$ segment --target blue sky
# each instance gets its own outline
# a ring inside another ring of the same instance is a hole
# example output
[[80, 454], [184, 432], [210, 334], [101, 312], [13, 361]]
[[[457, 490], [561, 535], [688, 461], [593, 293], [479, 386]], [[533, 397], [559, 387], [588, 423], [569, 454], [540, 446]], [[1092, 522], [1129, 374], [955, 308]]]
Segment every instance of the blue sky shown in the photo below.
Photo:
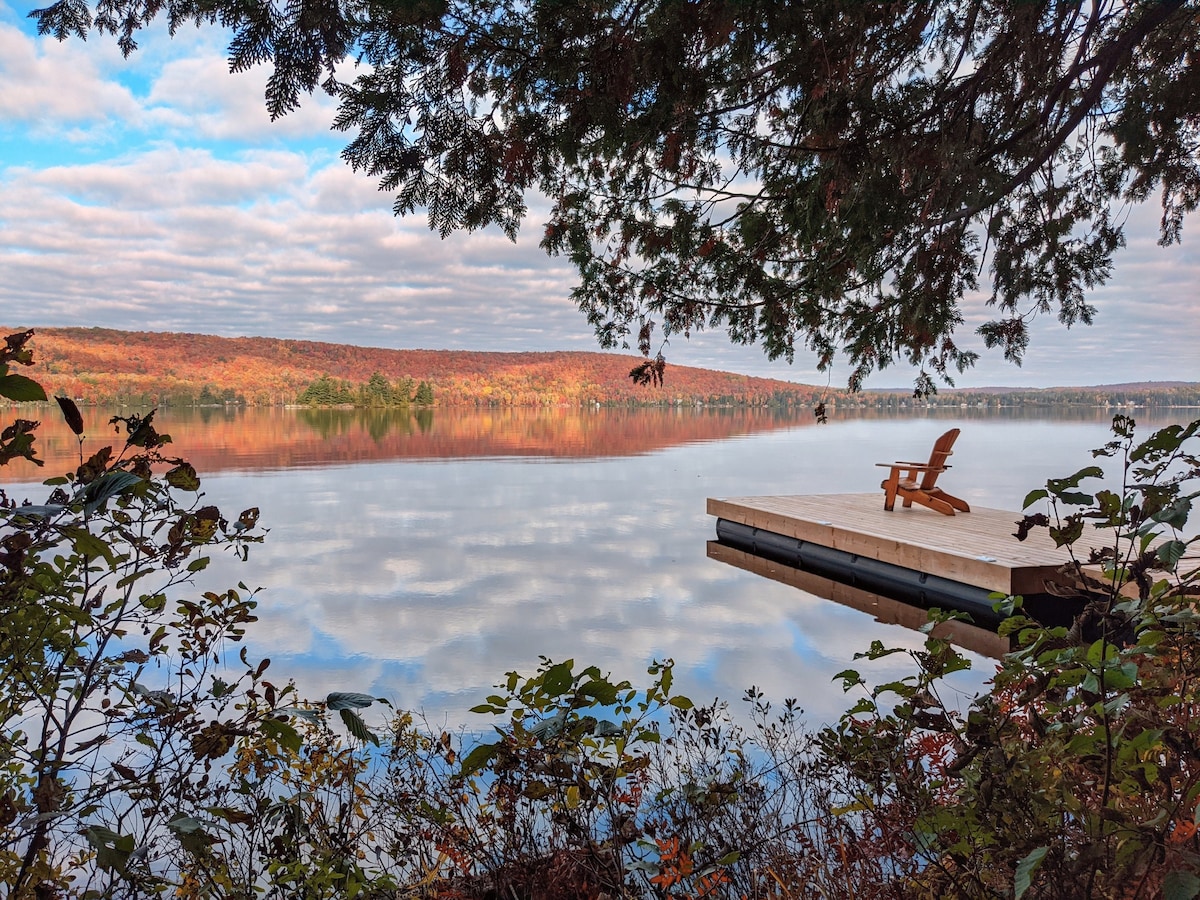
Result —
[[[496, 231], [440, 239], [427, 229], [423, 215], [399, 220], [391, 215], [391, 198], [338, 159], [344, 136], [329, 131], [334, 107], [323, 95], [273, 124], [261, 104], [266, 70], [229, 75], [219, 31], [184, 28], [172, 41], [161, 28], [148, 31], [132, 59], [123, 61], [111, 38], [60, 43], [36, 36], [22, 9], [0, 7], [0, 299], [0, 323], [11, 327], [73, 325], [299, 338], [398, 348], [501, 350], [596, 349], [591, 329], [568, 299], [574, 271], [536, 248], [546, 208], [533, 197], [525, 229], [515, 246]], [[1200, 380], [1200, 216], [1186, 223], [1183, 246], [1157, 247], [1158, 209], [1153, 205], [1129, 210], [1128, 246], [1116, 256], [1116, 276], [1090, 298], [1099, 310], [1096, 325], [1065, 330], [1051, 318], [1036, 322], [1030, 351], [1021, 369], [990, 353], [959, 385], [1066, 385], [1141, 380]], [[666, 353], [671, 362], [813, 383], [826, 382], [810, 355], [798, 354], [794, 365], [766, 360], [758, 348], [732, 347], [718, 332], [673, 340]], [[973, 328], [989, 317], [980, 297], [968, 297], [963, 344], [978, 347]], [[910, 384], [910, 371], [892, 368], [871, 378], [868, 388]]]

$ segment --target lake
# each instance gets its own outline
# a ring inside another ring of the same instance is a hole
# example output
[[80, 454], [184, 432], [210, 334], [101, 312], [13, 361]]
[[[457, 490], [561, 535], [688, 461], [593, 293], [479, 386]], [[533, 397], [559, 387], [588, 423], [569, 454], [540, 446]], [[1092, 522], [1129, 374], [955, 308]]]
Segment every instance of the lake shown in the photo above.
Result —
[[[907, 672], [899, 656], [862, 666], [852, 659], [873, 640], [916, 647], [919, 634], [705, 557], [716, 523], [704, 513], [707, 496], [878, 491], [881, 462], [926, 457], [935, 438], [949, 427], [963, 428], [945, 487], [974, 505], [1017, 510], [1028, 490], [1092, 463], [1089, 450], [1106, 442], [1112, 413], [1099, 409], [1048, 411], [918, 410], [903, 416], [837, 412], [821, 427], [807, 410], [428, 410], [413, 414], [358, 410], [228, 409], [162, 411], [156, 422], [200, 471], [207, 497], [229, 515], [257, 505], [270, 534], [245, 565], [221, 558], [204, 574], [206, 587], [261, 586], [259, 620], [248, 636], [251, 656], [270, 656], [273, 681], [293, 677], [309, 697], [333, 690], [365, 691], [449, 725], [481, 726], [469, 711], [509, 669], [530, 674], [542, 656], [598, 666], [637, 683], [655, 657], [676, 659], [676, 690], [703, 701], [718, 696], [734, 701], [752, 684], [773, 698], [798, 697], [811, 722], [832, 720], [849, 704], [831, 676], [853, 663], [878, 680]], [[21, 462], [0, 471], [11, 494], [39, 499], [46, 489], [28, 481], [72, 469], [75, 441], [52, 413], [41, 431], [47, 467], [39, 472]], [[1141, 432], [1196, 417], [1197, 410], [1134, 411]], [[104, 411], [87, 410], [89, 453], [111, 434]], [[983, 658], [958, 684], [965, 693], [976, 689], [993, 669]]]

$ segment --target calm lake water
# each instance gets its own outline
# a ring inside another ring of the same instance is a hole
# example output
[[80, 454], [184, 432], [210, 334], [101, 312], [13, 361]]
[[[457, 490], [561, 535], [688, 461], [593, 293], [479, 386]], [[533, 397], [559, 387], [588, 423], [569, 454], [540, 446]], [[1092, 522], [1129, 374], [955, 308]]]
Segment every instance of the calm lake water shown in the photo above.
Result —
[[[638, 683], [653, 658], [675, 658], [677, 690], [698, 699], [737, 698], [752, 684], [774, 698], [798, 697], [812, 722], [833, 719], [848, 703], [831, 679], [873, 640], [914, 647], [921, 637], [846, 607], [706, 558], [716, 522], [704, 513], [707, 496], [878, 491], [878, 462], [925, 457], [935, 437], [951, 426], [963, 428], [945, 486], [974, 505], [1017, 510], [1029, 489], [1093, 462], [1087, 451], [1106, 442], [1111, 414], [1099, 409], [1030, 415], [938, 410], [888, 417], [836, 413], [826, 426], [815, 426], [808, 411], [662, 410], [431, 411], [416, 415], [330, 410], [219, 410], [161, 412], [158, 425], [174, 437], [176, 451], [198, 465], [208, 498], [229, 514], [255, 504], [271, 534], [244, 565], [220, 559], [205, 573], [207, 586], [260, 585], [260, 622], [249, 632], [250, 655], [271, 657], [273, 681], [293, 677], [307, 696], [351, 689], [388, 697], [397, 707], [422, 710], [434, 721], [480, 727], [479, 717], [467, 713], [509, 669], [531, 673], [541, 655], [597, 665]], [[3, 470], [10, 493], [38, 498], [46, 489], [24, 482], [71, 469], [75, 439], [48, 420], [42, 435], [47, 467]], [[1139, 431], [1196, 417], [1197, 410], [1138, 411]], [[903, 663], [894, 657], [861, 668], [877, 679], [904, 673]], [[90, 411], [87, 448], [96, 449], [109, 433], [100, 413]], [[982, 657], [960, 684], [965, 693], [976, 689], [993, 669]]]

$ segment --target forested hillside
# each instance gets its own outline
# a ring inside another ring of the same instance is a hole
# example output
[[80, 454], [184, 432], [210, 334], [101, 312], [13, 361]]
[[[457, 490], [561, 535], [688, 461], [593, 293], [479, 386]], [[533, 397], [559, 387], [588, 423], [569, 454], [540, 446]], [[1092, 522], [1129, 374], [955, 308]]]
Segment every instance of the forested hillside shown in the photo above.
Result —
[[426, 350], [396, 350], [267, 338], [228, 338], [193, 334], [130, 332], [95, 328], [38, 328], [32, 344], [47, 390], [89, 403], [178, 406], [239, 401], [255, 405], [291, 403], [321, 378], [366, 386], [376, 374], [395, 384], [427, 382], [436, 405], [534, 405], [711, 403], [716, 404], [809, 404], [825, 393], [823, 388], [686, 367], [670, 367], [664, 386], [635, 385], [628, 376], [641, 357], [589, 352], [505, 353]]
[[435, 350], [397, 350], [268, 338], [229, 338], [194, 334], [133, 332], [94, 328], [37, 329], [32, 343], [47, 390], [90, 404], [172, 407], [208, 406], [236, 403], [263, 406], [307, 402], [313, 405], [412, 406], [538, 406], [703, 404], [708, 405], [811, 406], [822, 400], [832, 408], [1003, 407], [1079, 406], [1094, 407], [1200, 407], [1200, 383], [1158, 382], [1037, 389], [1000, 387], [942, 391], [933, 397], [914, 401], [909, 390], [866, 392], [850, 395], [843, 390], [671, 365], [661, 386], [635, 384], [628, 375], [642, 357], [590, 352], [503, 353]]

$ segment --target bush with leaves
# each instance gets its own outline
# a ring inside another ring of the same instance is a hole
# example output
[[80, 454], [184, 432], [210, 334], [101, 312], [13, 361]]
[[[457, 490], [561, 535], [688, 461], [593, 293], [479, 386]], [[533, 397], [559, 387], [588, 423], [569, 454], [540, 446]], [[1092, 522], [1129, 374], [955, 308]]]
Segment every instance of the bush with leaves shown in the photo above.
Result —
[[[1114, 440], [1094, 454], [1121, 460], [1121, 486], [1089, 492], [1080, 486], [1104, 472], [1091, 466], [1029, 494], [1025, 506], [1048, 500], [1050, 512], [1031, 514], [1019, 523], [1018, 537], [1045, 526], [1071, 559], [1065, 571], [1085, 605], [1071, 627], [1046, 627], [1021, 614], [1019, 600], [1007, 600], [1013, 614], [1003, 626], [1016, 645], [1000, 666], [990, 690], [960, 715], [938, 692], [946, 675], [967, 662], [946, 643], [932, 638], [916, 653], [917, 675], [873, 688], [837, 725], [821, 732], [822, 763], [846, 798], [845, 823], [853, 837], [845, 864], [851, 870], [889, 860], [887, 896], [1094, 898], [1166, 897], [1179, 900], [1200, 896], [1200, 703], [1197, 599], [1200, 575], [1192, 550], [1199, 539], [1184, 536], [1200, 470], [1196, 449], [1200, 422], [1165, 428], [1137, 444], [1132, 420], [1119, 416], [1113, 421]], [[865, 685], [858, 671], [841, 673], [847, 689]], [[865, 656], [873, 658], [895, 652], [876, 644]], [[1081, 553], [1094, 540], [1105, 545]]]
[[[48, 479], [49, 497], [41, 504], [20, 503], [0, 492], [0, 721], [0, 882], [10, 897], [105, 896], [123, 882], [164, 885], [162, 834], [207, 792], [208, 768], [196, 764], [219, 758], [252, 723], [233, 704], [237, 682], [252, 683], [267, 665], [251, 666], [242, 652], [243, 674], [230, 676], [222, 666], [228, 643], [239, 640], [254, 617], [254, 594], [245, 587], [181, 600], [178, 588], [207, 566], [210, 551], [227, 548], [246, 558], [250, 544], [260, 540], [257, 509], [247, 509], [233, 521], [202, 501], [196, 471], [184, 460], [164, 454], [171, 438], [155, 430], [153, 413], [112, 419], [121, 441], [84, 456], [83, 420], [71, 399], [57, 401], [80, 445], [79, 466], [72, 472]], [[37, 382], [8, 371], [9, 364], [31, 365], [30, 331], [8, 337], [0, 361], [0, 395], [18, 401], [47, 399]], [[3, 461], [21, 456], [38, 464], [32, 439], [37, 422], [19, 419], [4, 432]]]

